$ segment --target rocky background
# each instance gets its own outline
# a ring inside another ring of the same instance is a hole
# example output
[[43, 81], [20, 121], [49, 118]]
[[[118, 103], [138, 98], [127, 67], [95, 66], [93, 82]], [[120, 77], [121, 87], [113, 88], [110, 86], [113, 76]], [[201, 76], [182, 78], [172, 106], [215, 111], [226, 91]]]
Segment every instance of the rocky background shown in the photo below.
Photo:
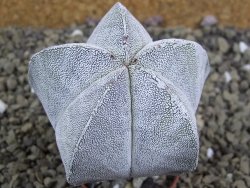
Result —
[[[192, 173], [181, 175], [177, 187], [205, 187], [209, 188], [220, 187], [246, 188], [250, 186], [249, 166], [250, 146], [250, 63], [250, 30], [242, 30], [214, 25], [206, 22], [196, 29], [180, 28], [166, 28], [158, 26], [152, 22], [146, 27], [154, 40], [169, 38], [182, 38], [196, 41], [203, 45], [208, 53], [212, 70], [203, 91], [199, 107], [197, 111], [197, 123], [200, 133], [200, 155], [198, 169]], [[37, 97], [28, 84], [27, 72], [29, 59], [32, 54], [48, 46], [73, 42], [85, 42], [95, 26], [96, 22], [91, 21], [83, 25], [58, 30], [52, 29], [10, 28], [0, 29], [0, 188], [7, 188], [21, 187], [28, 188], [36, 188], [49, 187], [54, 188], [70, 187], [65, 181], [64, 169], [56, 146], [54, 132]], [[92, 188], [97, 187], [112, 188], [131, 188], [168, 187], [173, 177], [157, 176], [149, 178], [139, 178], [131, 180], [122, 180], [102, 182], [85, 185]]]

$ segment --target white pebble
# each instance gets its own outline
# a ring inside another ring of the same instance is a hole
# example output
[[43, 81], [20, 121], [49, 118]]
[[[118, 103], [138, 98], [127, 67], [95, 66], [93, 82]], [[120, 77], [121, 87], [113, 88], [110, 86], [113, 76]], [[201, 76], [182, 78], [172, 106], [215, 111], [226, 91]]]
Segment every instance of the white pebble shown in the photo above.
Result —
[[5, 104], [0, 98], [0, 114], [4, 113], [7, 108], [7, 104]]
[[115, 188], [119, 188], [120, 187], [119, 184], [116, 184], [112, 187]]
[[31, 93], [35, 93], [34, 89], [32, 87], [31, 89]]
[[71, 33], [71, 37], [83, 36], [83, 32], [81, 30], [77, 29], [76, 29]]
[[202, 26], [209, 26], [214, 25], [218, 23], [218, 21], [216, 17], [212, 15], [208, 15], [204, 17], [201, 23]]
[[250, 71], [250, 64], [247, 64], [243, 66], [242, 69], [246, 71]]
[[232, 77], [230, 73], [226, 71], [224, 74], [225, 79], [227, 83], [231, 81]]
[[226, 180], [230, 182], [232, 182], [233, 176], [233, 174], [232, 173], [228, 173], [226, 177]]
[[132, 183], [134, 188], [140, 188], [142, 184], [146, 178], [147, 177], [137, 177], [139, 178], [134, 178]]
[[239, 44], [240, 52], [243, 53], [248, 49], [248, 45], [244, 42], [242, 40]]
[[212, 148], [208, 148], [207, 151], [207, 158], [209, 159], [213, 157], [214, 153], [213, 149]]

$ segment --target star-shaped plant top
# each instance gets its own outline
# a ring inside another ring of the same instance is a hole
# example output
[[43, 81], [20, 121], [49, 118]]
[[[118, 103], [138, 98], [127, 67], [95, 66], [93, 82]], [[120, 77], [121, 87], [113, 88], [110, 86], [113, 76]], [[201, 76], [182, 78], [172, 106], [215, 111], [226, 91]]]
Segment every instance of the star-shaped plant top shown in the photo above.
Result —
[[85, 182], [165, 174], [175, 174], [190, 171], [195, 169], [198, 161], [199, 145], [195, 114], [200, 98], [204, 82], [209, 72], [208, 58], [204, 49], [197, 43], [179, 39], [167, 39], [154, 42], [143, 27], [128, 11], [122, 4], [116, 3], [100, 22], [86, 43], [75, 43], [50, 47], [32, 56], [29, 66], [29, 81], [39, 98], [55, 131], [57, 144], [65, 167], [67, 181], [74, 185], [79, 185]]

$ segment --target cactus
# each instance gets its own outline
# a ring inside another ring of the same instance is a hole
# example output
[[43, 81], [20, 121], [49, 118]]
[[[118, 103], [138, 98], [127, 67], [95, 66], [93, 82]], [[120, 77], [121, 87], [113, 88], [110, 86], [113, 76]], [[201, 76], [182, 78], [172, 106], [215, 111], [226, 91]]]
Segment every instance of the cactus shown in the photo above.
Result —
[[87, 182], [125, 178], [166, 174], [177, 174], [194, 170], [197, 166], [199, 150], [199, 142], [195, 114], [200, 98], [203, 86], [210, 69], [206, 52], [200, 45], [194, 42], [180, 39], [167, 39], [154, 42], [143, 27], [123, 5], [117, 2], [102, 19], [86, 43], [74, 43], [49, 47], [33, 55], [29, 65], [29, 82], [40, 100], [47, 115], [55, 131], [56, 140], [65, 169], [67, 181], [71, 184], [78, 185]]

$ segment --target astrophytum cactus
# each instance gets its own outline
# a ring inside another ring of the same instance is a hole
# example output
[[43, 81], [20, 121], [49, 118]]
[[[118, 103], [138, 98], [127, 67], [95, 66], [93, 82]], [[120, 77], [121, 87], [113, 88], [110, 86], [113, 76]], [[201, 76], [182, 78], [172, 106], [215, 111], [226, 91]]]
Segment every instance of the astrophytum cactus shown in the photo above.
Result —
[[209, 72], [208, 58], [204, 49], [197, 43], [179, 39], [167, 39], [154, 42], [143, 27], [129, 12], [122, 4], [116, 3], [100, 22], [86, 43], [75, 43], [49, 47], [32, 56], [29, 66], [29, 83], [39, 98], [55, 131], [56, 140], [65, 169], [68, 182], [74, 185], [95, 181], [166, 174], [176, 174], [194, 170], [197, 164], [199, 151], [199, 140], [196, 126], [195, 113], [198, 105], [205, 80]]

